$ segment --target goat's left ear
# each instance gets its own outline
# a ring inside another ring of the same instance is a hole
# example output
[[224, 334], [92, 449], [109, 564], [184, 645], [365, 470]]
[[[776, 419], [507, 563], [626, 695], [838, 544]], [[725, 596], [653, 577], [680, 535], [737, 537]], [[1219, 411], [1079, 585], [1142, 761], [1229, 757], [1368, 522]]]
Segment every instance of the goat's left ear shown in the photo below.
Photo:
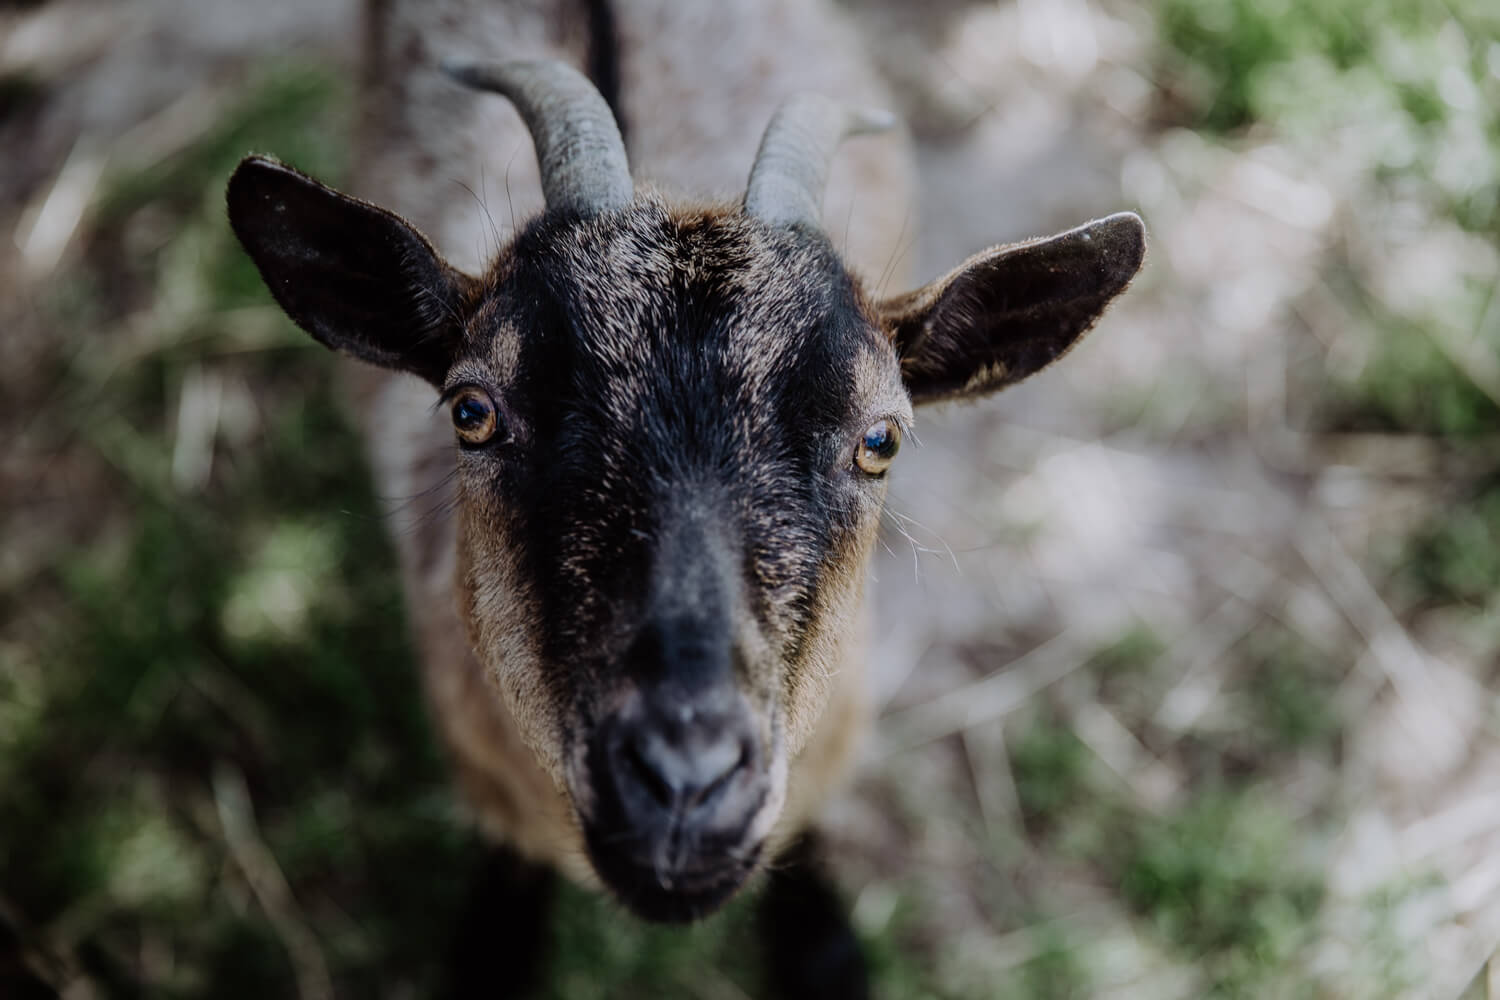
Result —
[[1066, 353], [1096, 322], [1112, 299], [1127, 286], [1140, 267], [1146, 250], [1143, 222], [1134, 213], [1119, 213], [1055, 236], [997, 248], [976, 255], [946, 276], [922, 288], [880, 303], [877, 308], [900, 356], [902, 376], [913, 403], [973, 397], [996, 391], [1030, 376]]
[[274, 160], [252, 155], [241, 162], [228, 183], [227, 196], [230, 224], [276, 300], [292, 320], [325, 346], [384, 367], [412, 372], [440, 387], [463, 336], [459, 318], [476, 281], [451, 267], [413, 226], [389, 211], [340, 193]]

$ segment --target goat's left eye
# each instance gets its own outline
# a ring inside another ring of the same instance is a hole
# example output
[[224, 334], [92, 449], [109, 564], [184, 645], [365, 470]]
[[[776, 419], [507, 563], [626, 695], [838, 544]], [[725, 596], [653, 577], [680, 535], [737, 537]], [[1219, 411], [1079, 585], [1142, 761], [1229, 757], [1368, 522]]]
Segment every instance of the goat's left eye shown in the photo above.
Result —
[[871, 425], [865, 432], [856, 448], [854, 460], [859, 469], [872, 476], [883, 474], [890, 466], [899, 449], [901, 437], [899, 426], [889, 420], [882, 419]]
[[452, 420], [459, 437], [465, 443], [471, 445], [482, 445], [491, 440], [499, 429], [499, 419], [495, 403], [488, 394], [478, 387], [465, 387], [456, 394], [451, 403]]

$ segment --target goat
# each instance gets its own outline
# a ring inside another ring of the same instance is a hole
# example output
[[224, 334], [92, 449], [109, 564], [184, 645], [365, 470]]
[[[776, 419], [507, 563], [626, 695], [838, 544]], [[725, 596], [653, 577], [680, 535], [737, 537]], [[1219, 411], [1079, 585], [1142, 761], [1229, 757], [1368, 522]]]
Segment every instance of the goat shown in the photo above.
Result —
[[[893, 124], [834, 98], [882, 93], [832, 10], [801, 0], [678, 5], [670, 0], [592, 0], [556, 19], [524, 2], [498, 8], [467, 0], [373, 0], [360, 188], [417, 221], [338, 192], [268, 157], [246, 157], [228, 184], [229, 221], [282, 309], [321, 344], [393, 373], [360, 382], [369, 446], [382, 494], [407, 497], [435, 487], [456, 512], [398, 533], [402, 570], [434, 716], [484, 830], [528, 863], [603, 888], [645, 920], [686, 922], [716, 910], [805, 829], [850, 757], [866, 713], [861, 682], [862, 589], [894, 458], [921, 404], [980, 397], [1029, 377], [1071, 349], [1133, 277], [1144, 259], [1144, 227], [1134, 214], [1113, 215], [1054, 237], [993, 248], [910, 293], [880, 298], [866, 285], [896, 254], [909, 195], [908, 153], [895, 137], [864, 141], [833, 162], [841, 140]], [[416, 226], [433, 231], [451, 255], [479, 243], [484, 215], [447, 175], [487, 162], [526, 211], [540, 190], [545, 204], [487, 259], [450, 263]], [[858, 958], [818, 963], [795, 949], [827, 949], [846, 929], [779, 935], [780, 995], [860, 995]], [[742, 122], [764, 120], [774, 106], [741, 199], [699, 203], [634, 181], [619, 123], [627, 122], [635, 160], [670, 185], [724, 190], [751, 159]], [[822, 892], [803, 854], [779, 883]], [[822, 225], [825, 184], [832, 218], [849, 233], [841, 255]], [[526, 141], [533, 140], [537, 161], [503, 158]], [[446, 53], [478, 51], [480, 61], [439, 62]]]

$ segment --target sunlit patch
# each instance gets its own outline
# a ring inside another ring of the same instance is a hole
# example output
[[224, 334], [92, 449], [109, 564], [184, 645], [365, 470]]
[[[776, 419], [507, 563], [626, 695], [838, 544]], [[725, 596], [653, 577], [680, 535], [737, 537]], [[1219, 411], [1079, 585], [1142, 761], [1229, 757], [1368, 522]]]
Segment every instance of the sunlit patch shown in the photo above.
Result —
[[128, 811], [131, 815], [118, 818], [125, 829], [118, 839], [111, 838], [110, 891], [115, 900], [126, 905], [156, 904], [187, 901], [197, 897], [207, 874], [193, 842], [164, 818], [160, 804], [143, 802]]
[[14, 747], [21, 747], [36, 727], [43, 724], [46, 705], [46, 675], [40, 662], [20, 643], [0, 642], [0, 662], [6, 665], [0, 672], [0, 783], [4, 782], [6, 758], [4, 754]]
[[335, 590], [338, 555], [335, 539], [309, 524], [289, 523], [274, 527], [249, 561], [245, 570], [232, 579], [220, 619], [227, 635], [243, 641], [297, 639], [305, 633], [312, 610]]

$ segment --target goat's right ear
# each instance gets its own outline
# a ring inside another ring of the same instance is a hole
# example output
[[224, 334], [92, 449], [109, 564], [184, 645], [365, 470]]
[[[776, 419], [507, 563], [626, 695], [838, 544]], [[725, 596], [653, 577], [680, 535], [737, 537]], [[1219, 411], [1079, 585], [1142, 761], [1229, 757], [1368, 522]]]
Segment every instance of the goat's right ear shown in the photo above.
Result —
[[440, 387], [457, 351], [462, 333], [460, 318], [477, 282], [448, 265], [416, 228], [392, 213], [334, 190], [274, 160], [253, 155], [242, 161], [228, 182], [227, 199], [231, 227], [260, 272], [274, 298], [292, 320], [326, 346], [384, 367], [412, 372]]
[[1055, 236], [999, 247], [975, 255], [948, 275], [920, 289], [879, 303], [878, 310], [900, 358], [902, 377], [913, 404], [981, 396], [1023, 380], [1060, 358], [1088, 331], [1139, 270], [1145, 256], [1145, 229], [1139, 216], [1126, 212], [1100, 219]]

